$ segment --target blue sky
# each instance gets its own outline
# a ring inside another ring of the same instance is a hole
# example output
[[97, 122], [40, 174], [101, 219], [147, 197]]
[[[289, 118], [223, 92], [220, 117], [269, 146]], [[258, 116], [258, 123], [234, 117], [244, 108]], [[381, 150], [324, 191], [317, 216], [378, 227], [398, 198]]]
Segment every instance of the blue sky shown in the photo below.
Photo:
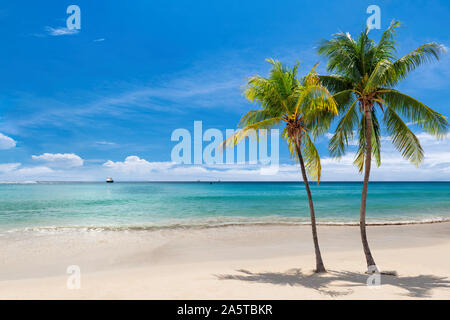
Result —
[[[284, 144], [280, 143], [280, 160], [286, 170], [274, 177], [260, 176], [258, 167], [238, 166], [232, 168], [204, 166], [173, 167], [169, 164], [171, 149], [177, 143], [169, 141], [172, 131], [178, 128], [192, 129], [194, 120], [202, 120], [204, 128], [235, 128], [240, 116], [252, 107], [241, 95], [246, 76], [268, 73], [268, 65], [264, 60], [271, 57], [290, 64], [300, 61], [302, 75], [320, 60], [319, 72], [325, 72], [325, 63], [314, 51], [320, 38], [330, 38], [333, 33], [344, 31], [356, 35], [365, 25], [368, 5], [375, 4], [381, 8], [381, 30], [371, 30], [372, 37], [377, 39], [393, 18], [405, 23], [399, 32], [400, 56], [427, 42], [435, 41], [449, 47], [450, 7], [447, 1], [233, 1], [64, 1], [60, 1], [4, 2], [0, 5], [0, 31], [3, 44], [0, 53], [0, 180], [103, 180], [107, 174], [126, 180], [169, 180], [226, 179], [237, 180], [298, 179], [298, 170], [292, 164]], [[395, 153], [388, 140], [383, 145], [384, 164], [373, 172], [374, 180], [450, 180], [450, 145], [446, 140], [437, 142], [411, 126], [421, 136], [427, 156], [423, 165], [418, 169], [406, 163]], [[424, 66], [414, 72], [399, 88], [447, 116], [450, 112], [447, 98], [450, 93], [450, 60], [447, 54], [440, 62]], [[316, 142], [324, 161], [324, 180], [361, 180], [355, 169], [351, 164], [351, 153], [339, 163], [329, 159], [326, 136]], [[67, 14], [66, 9], [71, 3], [81, 7], [81, 30], [76, 33], [65, 32]]]

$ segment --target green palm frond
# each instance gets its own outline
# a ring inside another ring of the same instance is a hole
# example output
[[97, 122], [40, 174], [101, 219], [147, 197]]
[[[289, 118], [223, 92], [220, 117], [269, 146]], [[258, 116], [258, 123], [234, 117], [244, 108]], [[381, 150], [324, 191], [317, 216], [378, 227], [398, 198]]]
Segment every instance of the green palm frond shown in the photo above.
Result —
[[332, 122], [337, 115], [328, 111], [327, 109], [323, 110], [315, 111], [313, 115], [311, 114], [304, 119], [305, 128], [309, 128], [309, 133], [313, 138], [315, 140], [320, 136], [328, 132]]
[[299, 87], [298, 92], [299, 92], [295, 108], [295, 114], [301, 114], [303, 117], [305, 126], [315, 138], [327, 131], [333, 118], [338, 114], [338, 105], [334, 98], [327, 88], [323, 86], [315, 70], [318, 64], [316, 64], [302, 81], [303, 85]]
[[403, 157], [418, 166], [424, 157], [424, 153], [422, 148], [418, 139], [415, 135], [408, 127], [403, 121], [397, 113], [390, 108], [386, 109], [383, 120], [386, 126], [388, 132], [392, 138], [392, 142], [397, 149], [397, 150], [401, 152]]
[[299, 85], [299, 82], [296, 77], [299, 63], [297, 64], [291, 69], [286, 68], [281, 62], [270, 59], [266, 59], [272, 66], [270, 73], [268, 78], [257, 75], [250, 77], [247, 82], [247, 85], [244, 91], [244, 95], [249, 101], [260, 104], [263, 109], [270, 109], [271, 114], [280, 114], [293, 112], [288, 108], [292, 108], [292, 102], [296, 95], [296, 91]]
[[280, 114], [287, 111], [286, 106], [283, 102], [283, 98], [281, 94], [277, 89], [277, 87], [274, 82], [261, 76], [256, 75], [249, 78], [248, 80], [246, 89], [244, 91], [244, 95], [249, 101], [254, 102], [260, 104], [263, 109], [270, 109], [272, 113], [278, 113]]
[[[423, 152], [411, 130], [405, 126], [400, 116], [414, 123], [425, 131], [439, 138], [445, 137], [448, 129], [448, 123], [447, 118], [415, 99], [394, 89], [397, 84], [416, 68], [424, 63], [438, 60], [446, 48], [436, 43], [427, 43], [410, 52], [399, 59], [396, 58], [397, 48], [396, 33], [401, 23], [397, 21], [392, 21], [389, 27], [383, 33], [378, 43], [370, 39], [367, 27], [355, 40], [347, 33], [339, 33], [330, 40], [322, 41], [318, 48], [318, 53], [328, 59], [327, 70], [337, 73], [333, 75], [317, 76], [332, 94], [338, 105], [340, 119], [335, 132], [329, 143], [329, 149], [332, 157], [340, 157], [344, 155], [347, 147], [355, 131], [359, 134], [358, 147], [355, 163], [361, 171], [363, 167], [366, 148], [364, 113], [362, 106], [372, 106], [372, 153], [377, 164], [380, 165], [380, 126], [376, 117], [375, 107], [379, 107], [385, 114], [383, 122], [392, 137], [392, 141], [404, 157], [415, 163], [419, 163], [423, 156]], [[360, 110], [356, 110], [356, 104], [360, 106]]]
[[373, 91], [380, 87], [388, 86], [391, 87], [395, 86], [398, 82], [406, 78], [409, 73], [417, 67], [427, 62], [430, 62], [435, 60], [439, 60], [440, 55], [445, 51], [441, 45], [434, 43], [429, 43], [421, 46], [396, 61], [393, 59], [385, 59], [378, 61], [378, 62], [368, 82], [365, 87], [365, 92]]
[[446, 135], [448, 128], [448, 121], [444, 116], [433, 110], [421, 102], [405, 94], [393, 89], [382, 89], [380, 92], [381, 97], [392, 110], [400, 114], [407, 119], [414, 122], [421, 128], [430, 134], [441, 138]]
[[441, 54], [445, 53], [445, 47], [439, 44], [435, 43], [428, 43], [421, 46], [407, 54], [393, 63], [390, 72], [390, 78], [388, 84], [392, 86], [396, 85], [399, 81], [405, 79], [408, 74], [419, 66], [425, 63], [434, 61], [435, 60], [439, 60]]
[[338, 124], [334, 134], [329, 142], [329, 149], [332, 156], [337, 158], [342, 157], [345, 153], [346, 146], [348, 145], [349, 141], [353, 140], [353, 131], [359, 121], [359, 117], [356, 106], [357, 102], [356, 99], [341, 119]]
[[390, 25], [383, 33], [381, 38], [376, 47], [375, 58], [379, 61], [383, 60], [387, 60], [391, 61], [395, 59], [395, 54], [397, 50], [396, 46], [397, 42], [395, 41], [395, 37], [397, 28], [401, 26], [401, 22], [393, 20]]
[[342, 91], [353, 88], [352, 81], [351, 79], [338, 75], [335, 74], [331, 75], [318, 75], [318, 78], [321, 84], [327, 88], [332, 93], [334, 93]]
[[307, 116], [316, 114], [321, 111], [326, 110], [332, 114], [336, 115], [338, 113], [337, 104], [333, 97], [326, 88], [319, 84], [317, 85], [311, 85], [306, 87], [300, 91], [297, 102], [295, 106], [295, 114], [302, 114]]
[[355, 94], [356, 94], [355, 90], [351, 89], [347, 89], [336, 93], [333, 96], [333, 97], [337, 104], [338, 111], [340, 114], [345, 113], [347, 109], [355, 100]]
[[320, 156], [315, 146], [308, 133], [304, 132], [302, 136], [302, 153], [304, 160], [305, 164], [305, 168], [308, 174], [313, 180], [317, 180], [318, 183], [320, 183], [321, 173], [321, 169]]
[[364, 76], [370, 72], [369, 70], [373, 63], [374, 49], [374, 44], [373, 40], [369, 39], [368, 34], [369, 36], [369, 29], [366, 27], [364, 31], [360, 33], [360, 35], [357, 40], [356, 43], [357, 58], [355, 62], [361, 75]]
[[389, 80], [390, 72], [392, 72], [392, 64], [389, 60], [385, 59], [378, 62], [370, 76], [365, 84], [364, 89], [364, 93], [368, 94], [369, 93], [374, 91], [378, 88], [384, 86]]
[[280, 125], [283, 119], [279, 117], [274, 117], [276, 118], [271, 118], [249, 124], [244, 127], [231, 136], [222, 143], [221, 148], [226, 147], [235, 146], [240, 143], [240, 142], [251, 134], [259, 130], [263, 129], [267, 130], [271, 129], [276, 128]]
[[279, 118], [279, 114], [276, 112], [270, 112], [273, 110], [269, 109], [265, 109], [261, 110], [252, 110], [250, 111], [241, 118], [238, 124], [238, 127], [243, 128], [250, 125], [269, 119], [274, 118]]
[[267, 78], [257, 75], [249, 78], [243, 95], [250, 101], [259, 105], [259, 109], [250, 111], [242, 117], [239, 123], [240, 130], [226, 140], [220, 147], [234, 146], [251, 134], [262, 129], [272, 129], [280, 126], [285, 123], [282, 132], [283, 137], [286, 141], [292, 157], [298, 161], [299, 151], [305, 154], [305, 168], [308, 174], [315, 179], [320, 179], [320, 161], [319, 154], [310, 136], [316, 138], [328, 130], [332, 120], [338, 113], [338, 105], [330, 91], [322, 84], [314, 66], [306, 76], [299, 80], [297, 78], [299, 63], [290, 69], [280, 62], [272, 59], [267, 59], [272, 67]]
[[358, 58], [359, 54], [357, 50], [357, 46], [355, 42], [348, 33], [340, 33], [335, 35], [332, 40], [322, 40], [319, 44], [318, 53], [327, 57], [328, 59], [327, 70], [331, 72], [335, 71], [339, 74], [352, 80], [359, 79], [362, 75], [358, 67]]

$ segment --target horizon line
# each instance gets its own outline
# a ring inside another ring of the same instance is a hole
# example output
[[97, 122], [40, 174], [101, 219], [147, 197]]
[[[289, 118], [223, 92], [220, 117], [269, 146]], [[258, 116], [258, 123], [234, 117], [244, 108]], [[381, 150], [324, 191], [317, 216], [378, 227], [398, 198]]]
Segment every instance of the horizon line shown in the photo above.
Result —
[[[287, 180], [281, 180], [277, 181], [265, 180], [256, 181], [250, 180], [122, 180], [116, 181], [115, 179], [114, 183], [211, 183], [209, 182], [218, 183], [299, 183], [303, 184], [303, 181]], [[22, 181], [0, 181], [0, 184], [11, 184], [56, 183], [106, 183], [106, 180], [24, 180]], [[450, 180], [381, 180], [373, 180], [368, 183], [427, 183], [433, 182], [436, 183], [449, 183]], [[320, 183], [363, 183], [363, 180], [344, 180], [340, 181], [336, 180], [328, 180], [320, 181]], [[308, 181], [308, 183], [317, 183], [317, 181]]]

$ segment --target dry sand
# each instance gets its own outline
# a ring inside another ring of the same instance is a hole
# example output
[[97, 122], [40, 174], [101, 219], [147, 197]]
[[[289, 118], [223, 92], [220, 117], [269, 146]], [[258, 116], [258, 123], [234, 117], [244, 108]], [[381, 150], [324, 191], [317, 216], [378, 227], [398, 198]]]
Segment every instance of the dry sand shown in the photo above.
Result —
[[[365, 261], [359, 236], [359, 228], [352, 226], [319, 226], [319, 239], [325, 265], [329, 271], [326, 275], [313, 274], [314, 260], [310, 226], [254, 226], [230, 227], [196, 230], [166, 230], [160, 231], [104, 232], [19, 233], [0, 237], [0, 299], [283, 299], [402, 299], [417, 298], [450, 299], [450, 222], [433, 224], [390, 226], [372, 226], [367, 230], [374, 258], [382, 270], [396, 270], [397, 276], [381, 275], [381, 286], [368, 288]], [[71, 290], [66, 287], [69, 276], [66, 272], [69, 265], [79, 265], [81, 272], [81, 288]]]

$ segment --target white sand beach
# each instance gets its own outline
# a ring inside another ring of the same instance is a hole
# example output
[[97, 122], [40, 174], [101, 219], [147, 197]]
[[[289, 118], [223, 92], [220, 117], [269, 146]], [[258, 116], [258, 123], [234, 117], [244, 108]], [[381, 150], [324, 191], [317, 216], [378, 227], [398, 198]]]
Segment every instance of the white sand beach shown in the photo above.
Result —
[[[359, 228], [351, 226], [319, 226], [319, 238], [325, 265], [330, 272], [322, 275], [313, 274], [314, 257], [310, 226], [253, 226], [229, 227], [195, 230], [177, 230], [114, 232], [61, 232], [56, 234], [48, 233], [21, 233], [0, 237], [0, 299], [431, 299], [450, 299], [450, 222], [429, 224], [390, 226], [372, 226], [368, 228], [368, 235], [374, 257], [382, 271], [397, 271], [397, 276], [381, 275], [381, 287], [368, 287], [365, 261], [359, 237]], [[67, 289], [68, 265], [78, 265], [81, 270], [80, 289]]]

